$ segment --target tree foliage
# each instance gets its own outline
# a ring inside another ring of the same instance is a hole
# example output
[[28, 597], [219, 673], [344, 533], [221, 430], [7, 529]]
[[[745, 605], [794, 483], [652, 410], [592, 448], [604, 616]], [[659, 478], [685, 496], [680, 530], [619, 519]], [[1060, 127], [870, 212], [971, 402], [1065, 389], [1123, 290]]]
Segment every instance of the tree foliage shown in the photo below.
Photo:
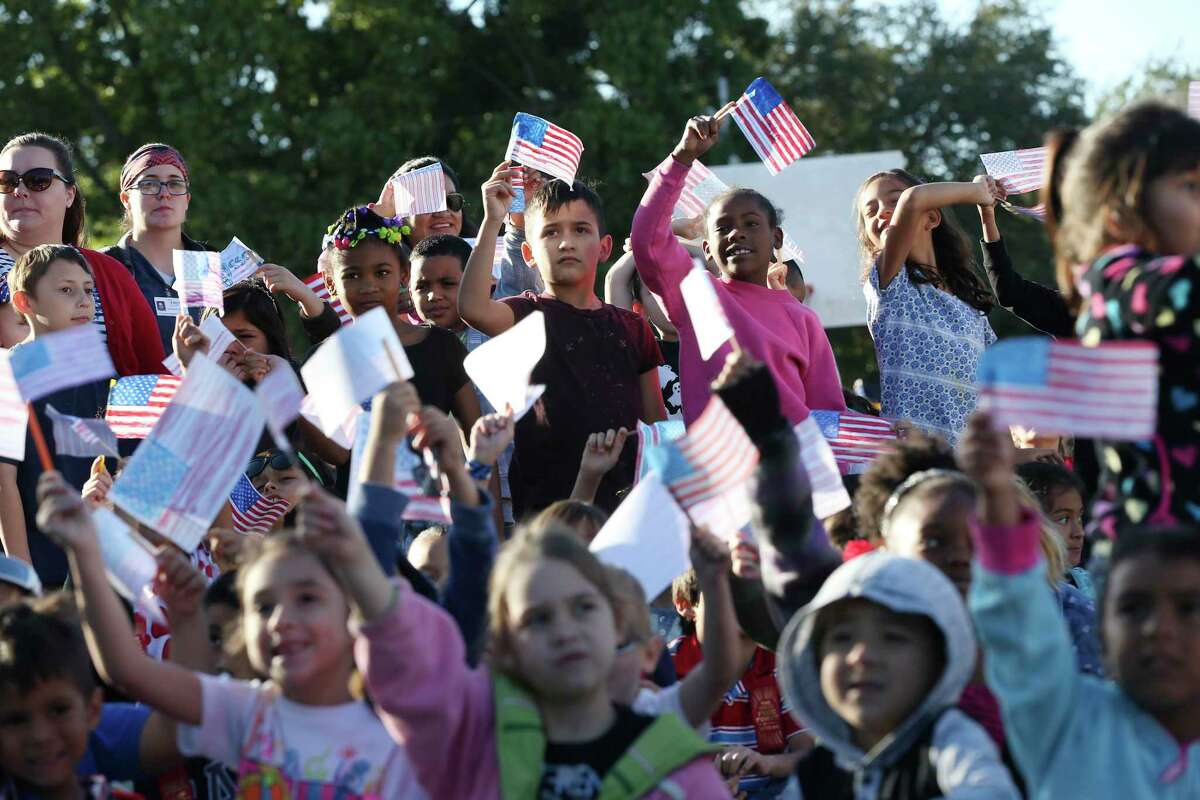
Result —
[[[800, 0], [772, 21], [751, 14], [740, 0], [607, 0], [326, 0], [0, 0], [0, 20], [8, 45], [0, 51], [0, 135], [42, 128], [75, 140], [97, 245], [116, 239], [117, 177], [124, 157], [144, 141], [169, 141], [186, 155], [195, 187], [188, 231], [219, 245], [235, 234], [267, 256], [304, 274], [311, 271], [322, 229], [346, 206], [374, 198], [387, 175], [404, 159], [429, 152], [441, 155], [459, 171], [478, 217], [477, 186], [501, 158], [514, 111], [543, 115], [579, 133], [586, 143], [582, 176], [599, 179], [614, 235], [623, 239], [649, 169], [669, 151], [688, 116], [718, 106], [759, 74], [769, 76], [817, 136], [822, 154], [900, 148], [914, 170], [933, 178], [968, 178], [978, 170], [978, 152], [1037, 145], [1046, 129], [1083, 122], [1080, 80], [1056, 53], [1048, 25], [1027, 0], [986, 0], [966, 27], [949, 26], [933, 0], [882, 6], [857, 0]], [[1020, 266], [1047, 277], [1049, 257], [1035, 225], [1006, 218]], [[728, 135], [711, 161], [755, 157], [741, 137]], [[866, 366], [843, 367], [851, 375]]]

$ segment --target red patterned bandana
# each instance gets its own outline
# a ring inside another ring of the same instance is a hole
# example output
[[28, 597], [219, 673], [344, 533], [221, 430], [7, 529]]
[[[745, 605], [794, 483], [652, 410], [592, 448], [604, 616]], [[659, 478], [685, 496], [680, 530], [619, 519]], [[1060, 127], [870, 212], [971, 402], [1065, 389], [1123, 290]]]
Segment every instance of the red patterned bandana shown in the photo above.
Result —
[[142, 146], [129, 156], [123, 167], [121, 174], [121, 191], [126, 192], [135, 185], [141, 174], [152, 167], [164, 165], [172, 165], [181, 171], [184, 180], [190, 179], [186, 163], [178, 151], [169, 145], [158, 143], [151, 143]]

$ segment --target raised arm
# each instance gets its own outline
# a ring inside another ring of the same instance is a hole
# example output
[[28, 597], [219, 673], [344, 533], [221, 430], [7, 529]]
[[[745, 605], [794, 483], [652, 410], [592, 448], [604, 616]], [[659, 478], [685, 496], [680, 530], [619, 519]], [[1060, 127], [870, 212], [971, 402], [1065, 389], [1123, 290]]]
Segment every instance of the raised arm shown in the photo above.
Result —
[[948, 182], [922, 184], [905, 189], [898, 200], [890, 219], [878, 267], [880, 288], [886, 287], [897, 274], [908, 258], [919, 231], [930, 222], [929, 214], [947, 206], [958, 204], [994, 205], [997, 195], [987, 182]]
[[6, 554], [32, 564], [32, 560], [26, 527], [23, 506], [17, 482], [17, 465], [5, 462], [0, 464], [0, 537]]
[[1070, 721], [1077, 708], [1086, 713], [1079, 699], [1080, 682], [1075, 659], [1058, 604], [1045, 585], [1037, 516], [1020, 509], [1014, 487], [1012, 442], [1006, 429], [997, 429], [986, 414], [973, 414], [957, 447], [960, 468], [982, 488], [979, 524], [972, 527], [978, 568], [969, 593], [969, 605], [983, 649], [987, 683], [999, 699], [1012, 753], [1031, 785], [1036, 787], [1059, 755], [1059, 748], [1070, 736]]
[[626, 252], [614, 263], [605, 276], [604, 297], [606, 303], [632, 311], [635, 300], [631, 286], [631, 281], [637, 271], [637, 267], [632, 252]]
[[478, 234], [476, 245], [467, 263], [458, 294], [458, 311], [463, 320], [473, 327], [489, 336], [499, 335], [515, 325], [515, 316], [507, 305], [491, 298], [491, 276], [497, 237], [513, 199], [509, 161], [499, 164], [482, 188], [485, 215]]
[[65, 483], [57, 472], [46, 472], [40, 478], [38, 520], [39, 528], [55, 539], [67, 552], [85, 634], [94, 664], [104, 680], [139, 701], [158, 709], [177, 721], [198, 726], [202, 720], [202, 697], [200, 680], [194, 673], [175, 664], [156, 661], [141, 651], [124, 609], [108, 583], [92, 517], [79, 494]]

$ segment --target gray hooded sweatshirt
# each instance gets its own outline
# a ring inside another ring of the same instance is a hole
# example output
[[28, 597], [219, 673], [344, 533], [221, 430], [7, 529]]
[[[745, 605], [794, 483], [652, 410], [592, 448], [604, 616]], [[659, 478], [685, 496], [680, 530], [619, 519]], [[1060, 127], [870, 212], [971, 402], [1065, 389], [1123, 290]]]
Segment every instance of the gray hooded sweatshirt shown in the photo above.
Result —
[[[848, 561], [831, 574], [812, 601], [793, 616], [782, 634], [778, 650], [781, 660], [779, 675], [782, 690], [794, 713], [833, 755], [837, 765], [853, 775], [855, 800], [877, 800], [886, 774], [922, 739], [930, 724], [934, 725], [928, 756], [943, 797], [959, 800], [1019, 800], [1020, 796], [991, 739], [982, 727], [954, 707], [973, 672], [977, 645], [967, 612], [956, 588], [938, 569], [923, 561], [876, 552]], [[934, 622], [945, 638], [945, 669], [937, 683], [908, 719], [866, 753], [855, 743], [849, 725], [834, 712], [821, 692], [815, 626], [819, 612], [835, 603], [852, 598], [866, 599], [899, 613], [924, 615]]]

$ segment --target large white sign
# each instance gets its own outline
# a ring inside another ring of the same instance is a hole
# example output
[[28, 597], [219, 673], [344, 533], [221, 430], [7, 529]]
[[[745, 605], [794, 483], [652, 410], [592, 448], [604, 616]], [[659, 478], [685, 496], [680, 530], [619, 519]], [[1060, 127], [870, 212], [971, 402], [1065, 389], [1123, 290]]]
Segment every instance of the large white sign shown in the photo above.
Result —
[[854, 200], [858, 187], [870, 174], [906, 165], [904, 157], [898, 150], [881, 152], [818, 157], [806, 156], [779, 175], [772, 177], [760, 161], [711, 167], [712, 172], [732, 187], [754, 188], [767, 196], [784, 214], [784, 228], [804, 253], [802, 268], [806, 281], [815, 287], [807, 302], [819, 315], [826, 328], [866, 325], [866, 305], [859, 280], [860, 269]]

